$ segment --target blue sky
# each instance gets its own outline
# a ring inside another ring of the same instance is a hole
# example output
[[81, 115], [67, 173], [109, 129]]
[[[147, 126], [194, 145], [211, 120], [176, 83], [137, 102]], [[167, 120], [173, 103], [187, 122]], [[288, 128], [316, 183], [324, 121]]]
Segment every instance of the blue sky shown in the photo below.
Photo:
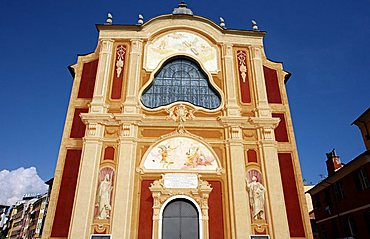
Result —
[[[320, 179], [319, 174], [326, 174], [325, 161], [325, 154], [335, 147], [343, 162], [347, 162], [365, 150], [359, 131], [356, 127], [349, 124], [370, 106], [370, 81], [369, 77], [370, 61], [370, 0], [348, 1], [325, 1], [321, 0], [303, 1], [284, 0], [280, 1], [223, 1], [219, 0], [207, 1], [186, 1], [195, 14], [206, 17], [218, 23], [220, 15], [225, 19], [227, 28], [251, 29], [250, 20], [255, 19], [258, 23], [260, 29], [267, 32], [265, 39], [265, 50], [269, 59], [284, 62], [284, 68], [292, 74], [287, 86], [293, 121], [303, 175], [309, 181], [316, 182]], [[179, 1], [168, 0], [148, 1], [71, 0], [55, 1], [46, 0], [24, 1], [0, 1], [0, 41], [1, 45], [0, 66], [0, 96], [2, 112], [0, 119], [0, 171], [4, 169], [13, 170], [22, 167], [35, 166], [42, 179], [46, 180], [53, 177], [72, 83], [72, 78], [66, 67], [76, 62], [78, 54], [85, 54], [95, 50], [98, 34], [95, 28], [95, 23], [104, 23], [107, 12], [112, 12], [114, 23], [135, 24], [139, 13], [143, 14], [145, 21], [160, 14], [171, 13]]]

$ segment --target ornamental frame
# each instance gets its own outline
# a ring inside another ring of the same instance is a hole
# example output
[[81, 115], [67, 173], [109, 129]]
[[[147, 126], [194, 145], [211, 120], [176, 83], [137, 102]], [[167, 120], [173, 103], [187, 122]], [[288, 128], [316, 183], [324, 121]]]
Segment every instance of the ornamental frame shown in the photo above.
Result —
[[153, 224], [152, 239], [162, 239], [162, 219], [164, 208], [172, 201], [176, 199], [181, 198], [191, 201], [198, 210], [199, 218], [199, 239], [209, 239], [209, 230], [208, 203], [209, 195], [212, 190], [212, 188], [208, 182], [200, 179], [200, 176], [198, 176], [198, 188], [164, 188], [164, 175], [162, 175], [162, 179], [156, 180], [153, 182], [149, 188], [152, 193], [153, 201]]

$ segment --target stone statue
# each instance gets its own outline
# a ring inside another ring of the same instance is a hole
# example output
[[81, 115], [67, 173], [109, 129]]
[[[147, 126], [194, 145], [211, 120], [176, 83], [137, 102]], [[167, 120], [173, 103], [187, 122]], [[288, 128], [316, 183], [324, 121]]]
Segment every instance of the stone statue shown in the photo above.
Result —
[[264, 208], [264, 194], [266, 190], [263, 185], [259, 182], [257, 182], [257, 180], [256, 176], [252, 176], [252, 181], [251, 183], [248, 179], [247, 182], [247, 189], [249, 193], [249, 197], [250, 205], [252, 208], [252, 218], [255, 220], [263, 220], [265, 219]]
[[111, 196], [111, 192], [113, 188], [112, 185], [112, 181], [108, 174], [106, 174], [104, 178], [100, 183], [98, 191], [97, 199], [97, 203], [96, 205], [98, 208], [97, 218], [100, 219], [108, 219], [110, 215], [111, 207], [110, 202]]

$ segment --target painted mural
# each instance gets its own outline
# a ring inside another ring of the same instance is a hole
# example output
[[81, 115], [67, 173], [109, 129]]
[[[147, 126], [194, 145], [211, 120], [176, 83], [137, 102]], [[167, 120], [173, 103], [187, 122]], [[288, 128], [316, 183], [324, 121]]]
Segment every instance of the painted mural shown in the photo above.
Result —
[[147, 44], [147, 51], [145, 55], [144, 67], [148, 70], [153, 70], [157, 67], [161, 60], [173, 55], [178, 54], [185, 54], [193, 56], [200, 60], [204, 65], [204, 66], [209, 72], [214, 73], [218, 72], [217, 55], [217, 50], [207, 41], [201, 37], [195, 34], [188, 32], [176, 31], [178, 32], [171, 32], [162, 36]]
[[187, 170], [216, 170], [218, 167], [217, 162], [213, 154], [206, 146], [199, 142], [193, 139], [185, 137], [175, 137], [163, 141], [150, 150], [144, 162], [144, 169], [150, 169], [159, 170], [164, 169]]
[[99, 182], [97, 190], [95, 209], [94, 217], [97, 219], [109, 219], [110, 217], [110, 213], [112, 209], [112, 192], [114, 185], [113, 186], [114, 180], [114, 173], [113, 169], [108, 167], [105, 167], [100, 170], [99, 177]]

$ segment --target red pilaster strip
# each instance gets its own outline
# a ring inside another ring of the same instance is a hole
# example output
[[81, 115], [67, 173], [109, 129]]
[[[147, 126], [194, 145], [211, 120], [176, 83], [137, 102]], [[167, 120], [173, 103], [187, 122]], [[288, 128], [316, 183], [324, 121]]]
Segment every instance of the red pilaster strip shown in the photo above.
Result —
[[139, 239], [152, 239], [152, 234], [153, 214], [153, 200], [151, 192], [149, 188], [150, 187], [153, 180], [143, 180], [141, 183], [140, 205], [139, 221], [138, 236]]
[[305, 237], [305, 233], [302, 218], [299, 201], [298, 193], [296, 183], [292, 158], [290, 153], [278, 153], [278, 156], [281, 176], [284, 196], [288, 220], [290, 235], [292, 237]]
[[212, 190], [209, 196], [208, 202], [209, 210], [209, 238], [216, 239], [224, 239], [224, 233], [223, 214], [222, 193], [222, 191], [221, 182], [217, 181], [208, 181], [213, 189]]
[[98, 59], [91, 62], [85, 63], [83, 64], [83, 68], [81, 78], [78, 95], [78, 98], [92, 98], [93, 96], [94, 89], [96, 76], [98, 63]]
[[268, 100], [268, 103], [277, 103], [281, 104], [282, 103], [278, 79], [276, 70], [268, 68], [269, 67], [263, 66], [264, 75], [266, 88]]
[[80, 115], [82, 113], [87, 113], [89, 109], [85, 108], [76, 108], [74, 114], [73, 118], [71, 131], [70, 136], [70, 138], [80, 138], [84, 137], [86, 128], [86, 126], [82, 121]]
[[278, 126], [274, 129], [276, 141], [281, 142], [289, 142], [289, 141], [286, 124], [285, 118], [283, 113], [272, 113], [272, 117], [279, 118], [280, 118], [280, 121]]
[[67, 151], [59, 193], [53, 225], [51, 235], [53, 237], [67, 237], [68, 235], [71, 217], [74, 201], [76, 186], [80, 164], [82, 150], [67, 150]]

